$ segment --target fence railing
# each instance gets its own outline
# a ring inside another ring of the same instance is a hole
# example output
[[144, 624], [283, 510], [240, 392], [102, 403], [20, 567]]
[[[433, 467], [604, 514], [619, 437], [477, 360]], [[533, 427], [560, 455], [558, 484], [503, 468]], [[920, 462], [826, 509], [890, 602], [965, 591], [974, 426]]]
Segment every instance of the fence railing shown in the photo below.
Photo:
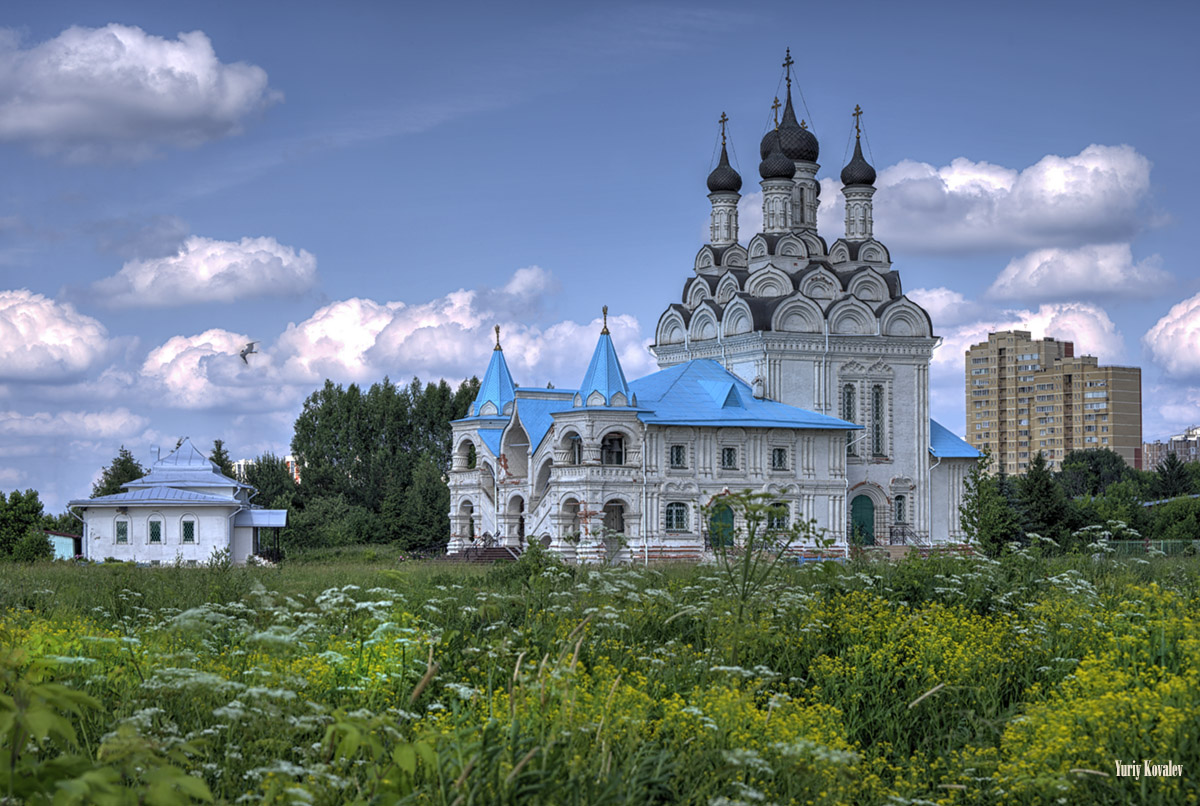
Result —
[[1200, 553], [1200, 540], [1162, 540], [1144, 539], [1142, 540], [1119, 540], [1109, 541], [1109, 545], [1114, 549], [1116, 554], [1123, 556], [1144, 556], [1156, 551], [1169, 556], [1178, 556], [1187, 554]]

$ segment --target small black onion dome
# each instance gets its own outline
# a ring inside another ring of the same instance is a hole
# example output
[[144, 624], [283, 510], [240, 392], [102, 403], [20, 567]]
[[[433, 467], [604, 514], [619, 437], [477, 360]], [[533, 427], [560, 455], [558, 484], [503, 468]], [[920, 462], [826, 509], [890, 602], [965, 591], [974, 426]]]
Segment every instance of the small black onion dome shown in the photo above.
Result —
[[856, 139], [855, 151], [851, 160], [843, 169], [841, 173], [841, 180], [844, 185], [873, 185], [876, 179], [876, 171], [863, 157], [860, 141]]
[[764, 136], [760, 143], [760, 159], [765, 160], [771, 154], [779, 140], [779, 130], [776, 128], [771, 128]]
[[779, 142], [780, 138], [776, 137], [773, 143], [773, 147], [760, 164], [759, 169], [760, 175], [764, 180], [771, 179], [793, 179], [795, 174], [795, 166], [792, 160], [785, 156], [780, 147]]
[[800, 126], [797, 122], [793, 107], [789, 88], [783, 115], [778, 129], [781, 148], [785, 156], [796, 161], [816, 162], [819, 154], [819, 145], [817, 139], [813, 133], [807, 129]]
[[720, 160], [717, 166], [709, 175], [707, 179], [707, 186], [710, 192], [739, 192], [742, 186], [742, 179], [736, 170], [732, 168], [729, 162], [726, 148], [723, 144]]

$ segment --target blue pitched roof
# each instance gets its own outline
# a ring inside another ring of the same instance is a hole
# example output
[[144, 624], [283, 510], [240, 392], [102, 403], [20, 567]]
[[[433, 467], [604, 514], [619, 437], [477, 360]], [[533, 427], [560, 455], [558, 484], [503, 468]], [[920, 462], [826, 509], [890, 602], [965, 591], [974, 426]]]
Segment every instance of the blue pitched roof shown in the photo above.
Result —
[[485, 403], [490, 402], [496, 407], [496, 413], [501, 414], [508, 403], [512, 402], [515, 396], [515, 386], [502, 351], [498, 345], [494, 350], [478, 393], [470, 412], [471, 415], [479, 415], [481, 409]]
[[546, 399], [519, 397], [516, 403], [516, 412], [529, 438], [531, 449], [536, 450], [553, 424], [553, 413], [570, 410], [572, 406], [573, 391], [566, 390], [556, 399]]
[[240, 488], [250, 488], [250, 486], [221, 474], [217, 466], [201, 452], [185, 437], [178, 448], [155, 462], [146, 476], [121, 485], [125, 489], [148, 488], [169, 486], [178, 487], [219, 487], [230, 486]]
[[858, 429], [862, 426], [833, 417], [773, 401], [756, 399], [750, 386], [715, 361], [708, 359], [696, 359], [660, 371], [632, 382], [629, 386], [637, 396], [640, 409], [638, 416], [646, 424], [732, 426], [769, 428]]
[[579, 390], [584, 405], [587, 405], [588, 397], [598, 390], [603, 396], [606, 405], [612, 405], [612, 396], [619, 392], [625, 396], [627, 403], [630, 402], [630, 388], [626, 380], [610, 335], [606, 328], [602, 332]]
[[478, 434], [484, 443], [494, 455], [498, 456], [500, 453], [501, 437], [504, 429], [502, 428], [478, 428]]
[[977, 450], [936, 421], [930, 419], [930, 453], [939, 458], [979, 458], [982, 454]]
[[136, 505], [169, 504], [184, 504], [189, 503], [198, 504], [232, 506], [240, 506], [242, 502], [231, 496], [221, 496], [195, 492], [177, 487], [153, 486], [139, 488], [125, 492], [88, 499], [79, 499], [68, 502], [68, 506], [94, 507]]

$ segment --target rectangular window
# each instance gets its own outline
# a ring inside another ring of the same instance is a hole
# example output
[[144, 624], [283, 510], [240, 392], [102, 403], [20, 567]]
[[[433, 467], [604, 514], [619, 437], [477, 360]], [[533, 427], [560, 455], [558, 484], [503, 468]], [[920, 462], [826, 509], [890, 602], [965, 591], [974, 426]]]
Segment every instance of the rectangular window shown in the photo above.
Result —
[[183, 521], [181, 525], [181, 542], [185, 544], [195, 544], [195, 521], [189, 519]]
[[666, 508], [666, 521], [665, 526], [668, 531], [686, 531], [687, 527], [687, 504], [677, 503], [669, 503]]
[[116, 528], [115, 539], [117, 544], [127, 544], [129, 537], [129, 524], [125, 521], [117, 521], [115, 528]]
[[687, 455], [686, 446], [681, 444], [674, 444], [669, 446], [669, 466], [673, 469], [686, 469], [687, 465]]
[[775, 502], [767, 509], [767, 528], [773, 530], [781, 530], [788, 528], [788, 507], [786, 503], [782, 502]]
[[771, 458], [771, 469], [778, 471], [786, 471], [788, 468], [788, 452], [786, 448], [777, 447], [772, 449]]
[[971, 372], [972, 375], [985, 375], [989, 373], [988, 368], [979, 368], [977, 369], [972, 369]]
[[738, 466], [737, 447], [723, 447], [721, 450], [721, 469], [726, 470], [736, 470]]
[[154, 544], [158, 544], [162, 542], [162, 522], [158, 520], [151, 520], [149, 523], [149, 543]]

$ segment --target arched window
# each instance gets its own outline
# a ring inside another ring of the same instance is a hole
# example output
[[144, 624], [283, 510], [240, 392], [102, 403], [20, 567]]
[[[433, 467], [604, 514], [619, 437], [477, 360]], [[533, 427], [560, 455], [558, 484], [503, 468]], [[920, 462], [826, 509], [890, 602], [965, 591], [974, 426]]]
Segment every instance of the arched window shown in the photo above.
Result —
[[468, 444], [467, 453], [467, 469], [472, 470], [476, 468], [477, 458], [477, 453], [474, 444]]
[[667, 531], [676, 531], [678, 532], [687, 530], [687, 506], [685, 503], [673, 502], [666, 505], [666, 516], [665, 527]]
[[882, 385], [873, 385], [872, 390], [872, 454], [877, 457], [885, 455], [884, 408], [884, 390]]
[[572, 434], [567, 438], [569, 454], [569, 462], [573, 465], [578, 465], [582, 464], [582, 440], [578, 435]]
[[197, 526], [196, 519], [190, 515], [186, 515], [181, 519], [180, 528], [180, 540], [181, 544], [195, 544], [197, 537]]
[[897, 495], [895, 498], [895, 523], [905, 523], [907, 515], [906, 510], [906, 497], [903, 495]]
[[119, 545], [129, 544], [129, 540], [130, 524], [128, 518], [123, 516], [116, 519], [115, 524], [115, 543]]
[[603, 438], [601, 449], [601, 460], [603, 465], [623, 465], [625, 461], [624, 439], [622, 435], [618, 434], [611, 434]]
[[[842, 389], [842, 419], [851, 422], [855, 422], [855, 389], [853, 384], [846, 383]], [[847, 453], [853, 456], [855, 452], [853, 443], [854, 437], [854, 432], [847, 432]]]

